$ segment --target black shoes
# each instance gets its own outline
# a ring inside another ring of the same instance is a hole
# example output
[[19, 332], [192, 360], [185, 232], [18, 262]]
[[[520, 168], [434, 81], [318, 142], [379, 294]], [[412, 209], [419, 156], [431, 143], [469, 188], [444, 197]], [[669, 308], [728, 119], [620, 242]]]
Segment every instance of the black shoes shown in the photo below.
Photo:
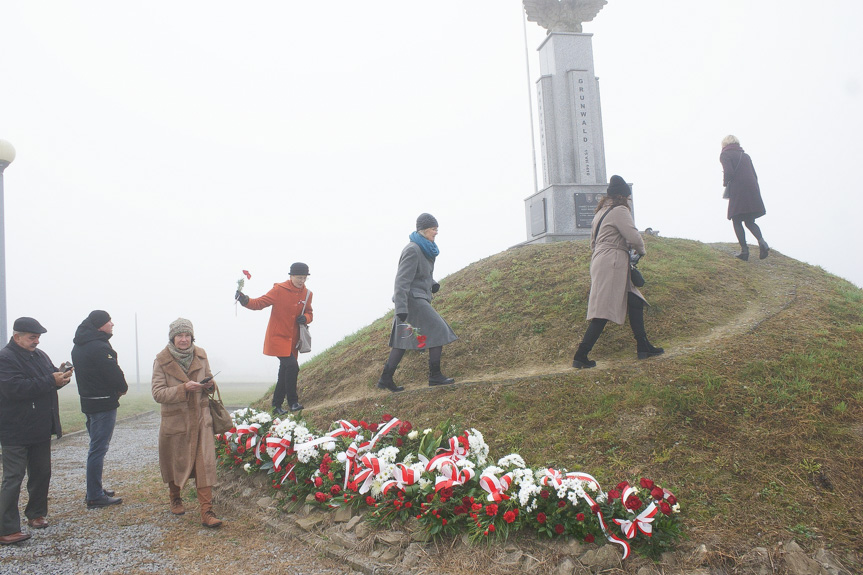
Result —
[[592, 368], [596, 366], [596, 362], [587, 358], [586, 354], [581, 356], [577, 353], [573, 359], [572, 367], [579, 369], [583, 369]]
[[393, 379], [395, 369], [391, 369], [386, 363], [385, 365], [382, 374], [377, 383], [377, 388], [389, 390], [394, 393], [403, 391], [405, 387], [396, 385]]
[[452, 378], [446, 377], [441, 371], [440, 362], [435, 362], [429, 361], [429, 386], [437, 386], [453, 384], [456, 381]]
[[115, 505], [122, 503], [122, 498], [112, 497], [106, 495], [102, 497], [95, 500], [87, 500], [87, 509], [95, 509]]
[[645, 336], [642, 338], [637, 340], [637, 355], [638, 359], [646, 359], [663, 354], [665, 349], [652, 346]]
[[297, 402], [296, 402], [291, 405], [290, 410], [292, 412], [301, 411], [299, 410], [305, 409], [303, 405]]
[[282, 416], [288, 414], [289, 412], [290, 411], [286, 410], [279, 405], [280, 406], [274, 406], [272, 410], [272, 411], [275, 415]]
[[759, 242], [759, 259], [764, 259], [768, 257], [769, 253], [769, 245], [763, 240]]
[[743, 261], [748, 261], [749, 257], [749, 251], [748, 246], [742, 249], [740, 253], [735, 256], [737, 258]]

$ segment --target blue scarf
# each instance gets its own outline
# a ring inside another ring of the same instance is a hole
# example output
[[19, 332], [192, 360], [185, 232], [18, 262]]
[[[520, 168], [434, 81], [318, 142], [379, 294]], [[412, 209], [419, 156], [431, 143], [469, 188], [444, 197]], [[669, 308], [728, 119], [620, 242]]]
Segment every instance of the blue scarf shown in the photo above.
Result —
[[426, 258], [433, 262], [439, 253], [439, 248], [434, 242], [429, 240], [416, 231], [411, 233], [409, 237], [411, 241], [417, 244]]

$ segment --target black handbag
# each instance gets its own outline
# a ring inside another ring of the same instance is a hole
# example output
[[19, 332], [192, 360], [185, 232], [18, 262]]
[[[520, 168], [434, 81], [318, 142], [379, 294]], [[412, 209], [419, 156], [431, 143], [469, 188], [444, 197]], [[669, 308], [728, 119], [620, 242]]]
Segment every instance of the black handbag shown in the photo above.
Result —
[[[632, 284], [636, 287], [643, 287], [645, 283], [645, 280], [642, 274], [632, 262], [630, 265], [630, 279]], [[600, 219], [594, 232], [593, 240], [596, 241], [598, 234], [598, 232], [606, 215], [614, 208], [612, 207], [607, 210]]]

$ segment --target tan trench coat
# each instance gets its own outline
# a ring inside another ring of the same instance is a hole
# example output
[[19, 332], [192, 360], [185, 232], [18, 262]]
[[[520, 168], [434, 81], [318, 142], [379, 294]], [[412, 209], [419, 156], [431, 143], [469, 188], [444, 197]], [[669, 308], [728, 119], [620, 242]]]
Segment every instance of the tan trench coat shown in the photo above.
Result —
[[173, 482], [181, 488], [190, 477], [195, 477], [197, 488], [217, 485], [215, 450], [213, 424], [209, 409], [208, 395], [203, 392], [187, 393], [183, 384], [187, 381], [199, 381], [212, 375], [205, 350], [196, 346], [195, 353], [187, 376], [166, 347], [159, 353], [154, 362], [152, 381], [152, 396], [161, 406], [161, 421], [158, 443], [161, 474], [165, 483]]
[[601, 228], [596, 234], [596, 225], [609, 208], [604, 208], [595, 214], [592, 225], [591, 247], [593, 251], [590, 268], [591, 280], [587, 319], [600, 318], [623, 324], [627, 313], [627, 293], [632, 292], [646, 302], [645, 298], [630, 280], [629, 248], [642, 255], [646, 254], [644, 242], [634, 223], [630, 210], [622, 206], [615, 206], [602, 222]]

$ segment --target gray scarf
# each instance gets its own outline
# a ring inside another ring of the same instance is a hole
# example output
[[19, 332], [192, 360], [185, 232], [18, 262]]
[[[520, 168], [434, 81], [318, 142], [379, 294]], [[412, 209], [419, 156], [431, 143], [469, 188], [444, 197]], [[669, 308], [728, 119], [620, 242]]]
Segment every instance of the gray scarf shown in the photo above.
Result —
[[173, 343], [168, 343], [167, 349], [172, 356], [181, 367], [186, 375], [188, 376], [189, 368], [194, 358], [195, 352], [195, 346], [193, 343], [188, 350], [182, 351], [175, 347]]

